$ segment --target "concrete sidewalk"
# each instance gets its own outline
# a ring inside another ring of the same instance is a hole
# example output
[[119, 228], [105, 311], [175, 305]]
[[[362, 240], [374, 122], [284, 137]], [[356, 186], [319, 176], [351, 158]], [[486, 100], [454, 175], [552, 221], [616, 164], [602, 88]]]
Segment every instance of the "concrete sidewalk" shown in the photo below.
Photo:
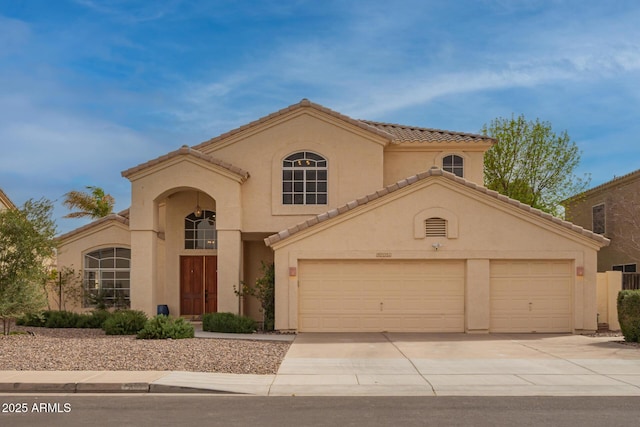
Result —
[[246, 375], [182, 372], [102, 372], [74, 371], [64, 372], [0, 371], [0, 393], [43, 392], [73, 393], [88, 392], [152, 392], [236, 393], [267, 396], [302, 395], [331, 396], [436, 396], [640, 396], [640, 349], [618, 343], [620, 337], [589, 337], [566, 335], [475, 335], [453, 334], [388, 334], [301, 334], [297, 336], [276, 375]]

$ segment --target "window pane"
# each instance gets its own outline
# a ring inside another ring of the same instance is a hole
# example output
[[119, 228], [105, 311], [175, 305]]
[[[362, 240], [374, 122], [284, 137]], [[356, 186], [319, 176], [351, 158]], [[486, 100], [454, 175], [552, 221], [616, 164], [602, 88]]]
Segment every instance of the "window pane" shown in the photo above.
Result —
[[116, 248], [116, 257], [121, 258], [131, 259], [131, 250], [126, 248]]
[[327, 183], [325, 182], [318, 182], [317, 185], [317, 191], [319, 192], [326, 193], [327, 191]]
[[321, 156], [317, 154], [309, 152], [306, 153], [306, 158], [314, 160], [323, 160], [325, 159]]
[[327, 179], [327, 171], [325, 170], [318, 170], [317, 173], [318, 173], [317, 176], [318, 180], [326, 181]]
[[103, 259], [101, 262], [101, 268], [114, 268], [115, 266], [115, 260], [112, 258], [108, 258], [110, 259]]
[[290, 194], [283, 194], [283, 204], [292, 204], [293, 196]]
[[295, 153], [287, 157], [286, 160], [290, 160], [290, 161], [302, 159], [304, 158], [304, 152], [297, 152], [299, 153]]
[[301, 194], [295, 194], [294, 197], [294, 204], [303, 204], [304, 200], [303, 195]]
[[294, 191], [297, 192], [303, 192], [303, 182], [295, 182], [294, 185]]
[[283, 192], [289, 192], [293, 191], [293, 186], [291, 182], [283, 182]]
[[306, 178], [308, 181], [311, 180], [315, 180], [316, 178], [316, 170], [307, 170], [306, 173]]
[[306, 197], [306, 204], [316, 204], [316, 195], [314, 194], [307, 194]]
[[327, 204], [327, 195], [325, 194], [318, 194], [317, 197], [317, 204]]
[[314, 182], [307, 182], [306, 185], [306, 192], [309, 193], [311, 192], [314, 193], [316, 192], [316, 183]]
[[116, 258], [116, 268], [129, 268], [130, 266], [130, 261], [131, 260], [118, 258], [117, 260]]
[[463, 164], [463, 158], [459, 156], [453, 156], [453, 165], [456, 166], [462, 166]]
[[284, 170], [283, 173], [283, 180], [292, 180], [293, 178], [293, 171], [291, 170]]
[[85, 258], [85, 268], [98, 268], [99, 266], [99, 261], [93, 257], [87, 256]]

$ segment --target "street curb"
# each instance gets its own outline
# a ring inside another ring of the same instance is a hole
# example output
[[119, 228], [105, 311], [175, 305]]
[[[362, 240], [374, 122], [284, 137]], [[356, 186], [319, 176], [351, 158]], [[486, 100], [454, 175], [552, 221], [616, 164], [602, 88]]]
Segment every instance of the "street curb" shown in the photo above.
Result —
[[74, 383], [70, 382], [66, 383], [29, 383], [16, 382], [12, 383], [0, 383], [0, 394], [13, 393], [71, 393], [75, 394], [90, 393], [103, 393], [107, 394], [112, 393], [156, 393], [207, 394], [226, 394], [243, 395], [244, 393], [233, 392], [222, 390], [194, 388], [196, 387], [176, 386], [141, 382], [125, 383]]

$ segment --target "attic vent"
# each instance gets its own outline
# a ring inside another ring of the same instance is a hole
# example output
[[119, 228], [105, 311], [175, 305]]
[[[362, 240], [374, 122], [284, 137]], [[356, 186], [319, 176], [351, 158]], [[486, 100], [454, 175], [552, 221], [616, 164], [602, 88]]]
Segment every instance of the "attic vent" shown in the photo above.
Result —
[[426, 237], [447, 237], [447, 220], [440, 218], [430, 218], [425, 221], [425, 232]]

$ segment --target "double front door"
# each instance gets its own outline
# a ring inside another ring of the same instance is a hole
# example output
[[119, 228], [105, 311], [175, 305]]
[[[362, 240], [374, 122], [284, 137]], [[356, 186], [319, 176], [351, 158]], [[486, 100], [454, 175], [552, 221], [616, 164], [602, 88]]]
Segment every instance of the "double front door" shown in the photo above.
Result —
[[204, 313], [217, 312], [217, 256], [180, 256], [180, 315], [185, 316], [200, 316]]

